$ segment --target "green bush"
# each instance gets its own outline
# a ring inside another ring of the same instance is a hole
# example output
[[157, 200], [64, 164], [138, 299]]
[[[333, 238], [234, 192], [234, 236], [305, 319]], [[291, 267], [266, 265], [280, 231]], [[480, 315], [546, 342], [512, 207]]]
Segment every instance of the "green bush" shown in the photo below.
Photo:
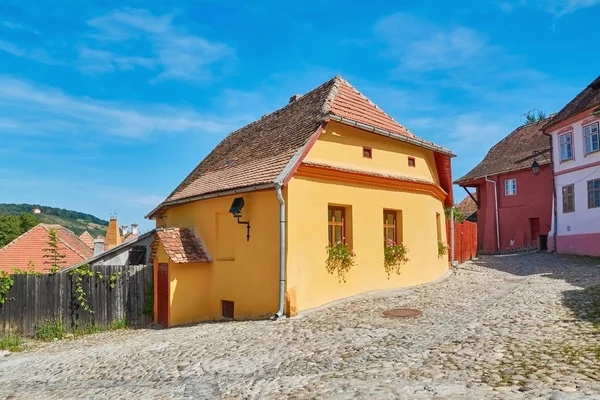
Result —
[[61, 320], [50, 320], [42, 322], [37, 328], [36, 331], [36, 338], [43, 340], [62, 339], [68, 332], [66, 327]]
[[7, 350], [11, 352], [21, 351], [22, 340], [20, 336], [16, 335], [9, 335], [7, 336], [0, 337], [0, 350]]

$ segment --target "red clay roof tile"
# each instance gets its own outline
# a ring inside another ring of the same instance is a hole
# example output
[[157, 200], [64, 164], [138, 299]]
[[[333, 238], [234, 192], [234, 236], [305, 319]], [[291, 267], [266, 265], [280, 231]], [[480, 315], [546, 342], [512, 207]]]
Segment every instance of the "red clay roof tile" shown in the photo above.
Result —
[[171, 261], [177, 263], [208, 263], [213, 261], [204, 246], [192, 228], [161, 228], [156, 230], [156, 236], [155, 241], [159, 241], [162, 245]]
[[49, 253], [42, 249], [48, 248], [49, 233], [50, 229], [56, 230], [59, 240], [59, 252], [66, 256], [62, 260], [61, 267], [66, 267], [80, 262], [92, 256], [93, 251], [75, 234], [71, 231], [59, 225], [38, 224], [34, 227], [2, 248], [0, 250], [0, 271], [4, 271], [9, 273], [13, 272], [12, 266], [22, 270], [29, 270], [29, 263], [33, 262], [36, 271], [44, 273], [49, 272], [51, 266], [49, 257], [43, 257]]

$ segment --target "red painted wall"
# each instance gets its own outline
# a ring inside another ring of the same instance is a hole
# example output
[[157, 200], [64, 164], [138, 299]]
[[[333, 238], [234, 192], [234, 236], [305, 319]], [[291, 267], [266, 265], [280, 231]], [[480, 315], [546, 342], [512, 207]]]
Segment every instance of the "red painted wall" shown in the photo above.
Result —
[[[487, 178], [497, 182], [500, 234], [500, 247], [502, 251], [521, 248], [537, 244], [537, 240], [532, 240], [530, 218], [539, 218], [540, 234], [547, 235], [551, 227], [552, 199], [552, 174], [550, 166], [543, 166], [538, 176], [529, 169]], [[481, 251], [485, 253], [493, 253], [498, 251], [496, 228], [494, 184], [483, 181], [476, 187], [480, 204], [477, 217], [478, 225], [478, 241]], [[515, 177], [517, 181], [517, 194], [512, 196], [505, 196], [504, 187], [504, 181]]]

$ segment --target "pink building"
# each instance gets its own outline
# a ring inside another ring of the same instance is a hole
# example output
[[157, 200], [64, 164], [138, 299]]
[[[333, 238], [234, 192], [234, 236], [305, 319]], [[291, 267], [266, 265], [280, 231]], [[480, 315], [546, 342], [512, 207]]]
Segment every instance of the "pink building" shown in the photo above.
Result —
[[553, 170], [555, 190], [555, 204], [554, 217], [549, 241], [551, 249], [555, 249], [558, 253], [600, 256], [600, 142], [599, 138], [600, 112], [600, 75], [559, 112], [544, 128], [545, 133], [551, 136], [553, 152]]

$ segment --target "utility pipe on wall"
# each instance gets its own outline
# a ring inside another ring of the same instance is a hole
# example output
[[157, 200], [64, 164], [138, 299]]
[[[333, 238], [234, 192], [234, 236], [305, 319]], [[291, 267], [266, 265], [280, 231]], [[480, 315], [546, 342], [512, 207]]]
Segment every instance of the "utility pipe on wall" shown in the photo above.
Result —
[[450, 213], [450, 241], [451, 245], [450, 252], [450, 262], [451, 266], [454, 266], [455, 248], [455, 233], [454, 212], [454, 208], [452, 205]]
[[496, 230], [497, 240], [497, 251], [500, 252], [500, 238], [499, 231], [500, 233], [499, 226], [499, 220], [498, 199], [497, 184], [495, 181], [491, 180], [486, 176], [485, 177], [486, 181], [494, 184], [495, 209]]
[[279, 276], [280, 274], [279, 285], [279, 308], [276, 315], [272, 317], [272, 320], [276, 320], [284, 315], [285, 309], [285, 261], [286, 239], [286, 226], [285, 201], [282, 194], [282, 185], [276, 185], [276, 192], [277, 198], [280, 204], [280, 243]]

